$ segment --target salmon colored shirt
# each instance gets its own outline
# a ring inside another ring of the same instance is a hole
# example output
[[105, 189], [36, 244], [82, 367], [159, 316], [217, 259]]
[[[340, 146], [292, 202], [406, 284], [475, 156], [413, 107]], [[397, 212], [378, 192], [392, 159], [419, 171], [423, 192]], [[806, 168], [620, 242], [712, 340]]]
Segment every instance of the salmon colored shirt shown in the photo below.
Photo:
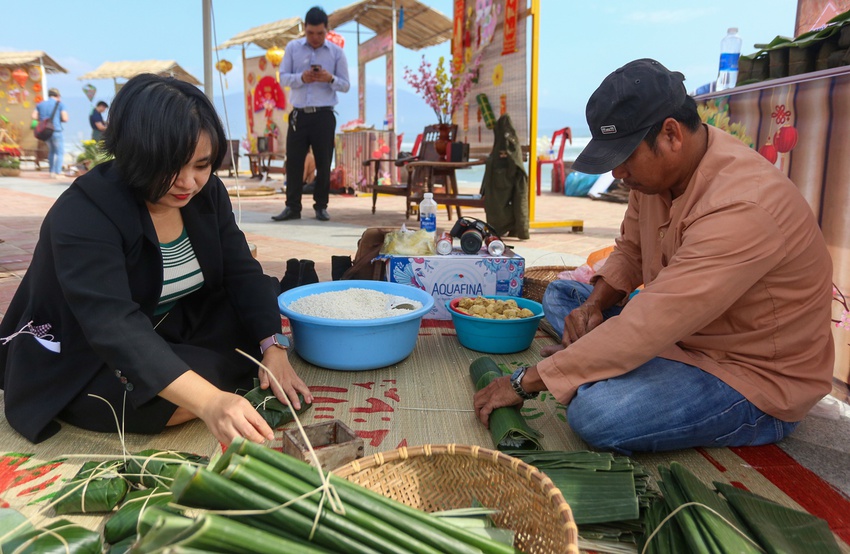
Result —
[[[626, 304], [620, 315], [609, 319], [568, 347], [536, 365], [547, 388], [563, 403], [570, 402], [580, 385], [622, 375], [656, 357], [679, 361], [701, 368], [733, 387], [761, 410], [783, 421], [800, 421], [817, 401], [830, 392], [835, 352], [830, 327], [833, 266], [815, 217], [794, 184], [761, 156], [725, 132], [709, 126], [708, 149], [682, 195], [673, 200], [670, 194], [648, 195], [632, 191], [615, 250], [594, 279], [600, 279], [625, 294], [643, 283], [646, 287]], [[700, 391], [681, 390], [683, 401]]]

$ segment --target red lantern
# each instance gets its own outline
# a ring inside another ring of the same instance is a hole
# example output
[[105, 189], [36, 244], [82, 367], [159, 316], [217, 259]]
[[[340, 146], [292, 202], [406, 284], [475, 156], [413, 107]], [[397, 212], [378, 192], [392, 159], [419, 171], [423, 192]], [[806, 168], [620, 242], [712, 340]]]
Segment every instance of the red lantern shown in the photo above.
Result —
[[28, 72], [21, 68], [18, 68], [12, 72], [12, 76], [19, 85], [23, 88], [29, 77]]
[[768, 160], [771, 164], [775, 164], [778, 158], [778, 153], [776, 147], [768, 141], [768, 142], [759, 149], [759, 153]]
[[789, 125], [785, 125], [776, 132], [774, 136], [774, 142], [777, 151], [783, 153], [791, 151], [796, 146], [798, 139], [798, 133], [796, 129]]
[[328, 31], [326, 36], [326, 40], [330, 42], [335, 44], [341, 48], [344, 48], [345, 40], [342, 36], [334, 31]]

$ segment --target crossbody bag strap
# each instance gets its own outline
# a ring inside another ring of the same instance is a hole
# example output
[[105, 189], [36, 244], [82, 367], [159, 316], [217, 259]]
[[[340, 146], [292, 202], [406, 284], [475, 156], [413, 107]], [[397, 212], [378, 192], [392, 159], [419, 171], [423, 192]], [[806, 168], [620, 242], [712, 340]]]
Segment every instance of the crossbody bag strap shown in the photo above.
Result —
[[55, 105], [50, 117], [51, 122], [55, 116], [55, 114], [59, 107], [60, 103], [57, 99], [56, 105]]

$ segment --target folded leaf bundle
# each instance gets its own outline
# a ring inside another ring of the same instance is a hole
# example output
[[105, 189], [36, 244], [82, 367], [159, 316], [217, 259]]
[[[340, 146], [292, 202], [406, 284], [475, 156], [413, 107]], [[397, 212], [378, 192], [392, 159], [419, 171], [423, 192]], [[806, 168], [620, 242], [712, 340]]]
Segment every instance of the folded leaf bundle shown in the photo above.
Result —
[[56, 515], [80, 513], [107, 512], [112, 511], [123, 499], [128, 492], [129, 486], [127, 482], [117, 471], [124, 465], [119, 461], [111, 461], [99, 462], [91, 461], [83, 464], [79, 472], [69, 481], [63, 487], [56, 496], [57, 502], [53, 505]]
[[206, 457], [184, 452], [150, 449], [139, 452], [127, 460], [124, 471], [125, 476], [129, 482], [147, 488], [153, 488], [158, 486], [169, 487], [180, 466], [188, 464], [195, 466], [205, 466], [210, 460]]
[[783, 506], [755, 494], [724, 483], [714, 482], [715, 487], [728, 501], [735, 511], [751, 530], [768, 554], [802, 554], [816, 552], [823, 554], [837, 554], [841, 551], [826, 521], [813, 515]]
[[0, 551], [18, 554], [62, 554], [70, 552], [76, 554], [101, 554], [103, 545], [101, 537], [97, 532], [90, 530], [64, 519], [59, 519], [42, 528], [31, 529], [26, 532], [16, 534], [10, 539], [0, 545]]
[[[826, 522], [812, 515], [785, 507], [749, 492], [723, 483], [713, 483], [721, 496], [704, 484], [681, 464], [673, 461], [669, 467], [658, 467], [661, 478], [660, 486], [664, 497], [662, 510], [653, 504], [646, 517], [647, 552], [663, 553], [673, 551], [683, 551], [682, 540], [687, 545], [684, 550], [713, 554], [740, 553], [769, 553], [800, 554], [812, 552], [837, 554], [840, 550]], [[697, 503], [680, 510], [650, 539], [665, 514], [670, 513], [686, 503]]]
[[106, 523], [104, 529], [104, 537], [108, 543], [114, 544], [137, 533], [138, 525], [142, 511], [156, 506], [165, 507], [168, 503], [173, 501], [173, 497], [168, 489], [164, 487], [155, 488], [129, 492], [122, 504]]
[[[490, 415], [489, 427], [493, 441], [497, 449], [502, 451], [521, 450], [543, 450], [540, 441], [542, 434], [528, 426], [518, 406], [496, 408]], [[504, 375], [493, 360], [487, 357], [481, 357], [472, 362], [469, 369], [472, 381], [477, 391], [482, 389], [494, 380]]]
[[[264, 389], [260, 388], [259, 379], [254, 379], [254, 388], [244, 395], [244, 396], [265, 420], [273, 430], [295, 420], [290, 408], [275, 397], [271, 389]], [[304, 402], [303, 396], [299, 393], [298, 396], [301, 408], [295, 411], [298, 415], [302, 414], [312, 406]]]

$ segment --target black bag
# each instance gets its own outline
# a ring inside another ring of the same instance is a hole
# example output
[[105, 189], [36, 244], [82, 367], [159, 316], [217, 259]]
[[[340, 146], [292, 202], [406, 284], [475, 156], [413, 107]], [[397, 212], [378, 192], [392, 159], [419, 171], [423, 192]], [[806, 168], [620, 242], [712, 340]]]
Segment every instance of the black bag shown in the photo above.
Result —
[[39, 140], [46, 141], [50, 139], [55, 131], [53, 120], [59, 107], [59, 102], [58, 99], [49, 118], [45, 118], [40, 120], [34, 131], [35, 137]]

